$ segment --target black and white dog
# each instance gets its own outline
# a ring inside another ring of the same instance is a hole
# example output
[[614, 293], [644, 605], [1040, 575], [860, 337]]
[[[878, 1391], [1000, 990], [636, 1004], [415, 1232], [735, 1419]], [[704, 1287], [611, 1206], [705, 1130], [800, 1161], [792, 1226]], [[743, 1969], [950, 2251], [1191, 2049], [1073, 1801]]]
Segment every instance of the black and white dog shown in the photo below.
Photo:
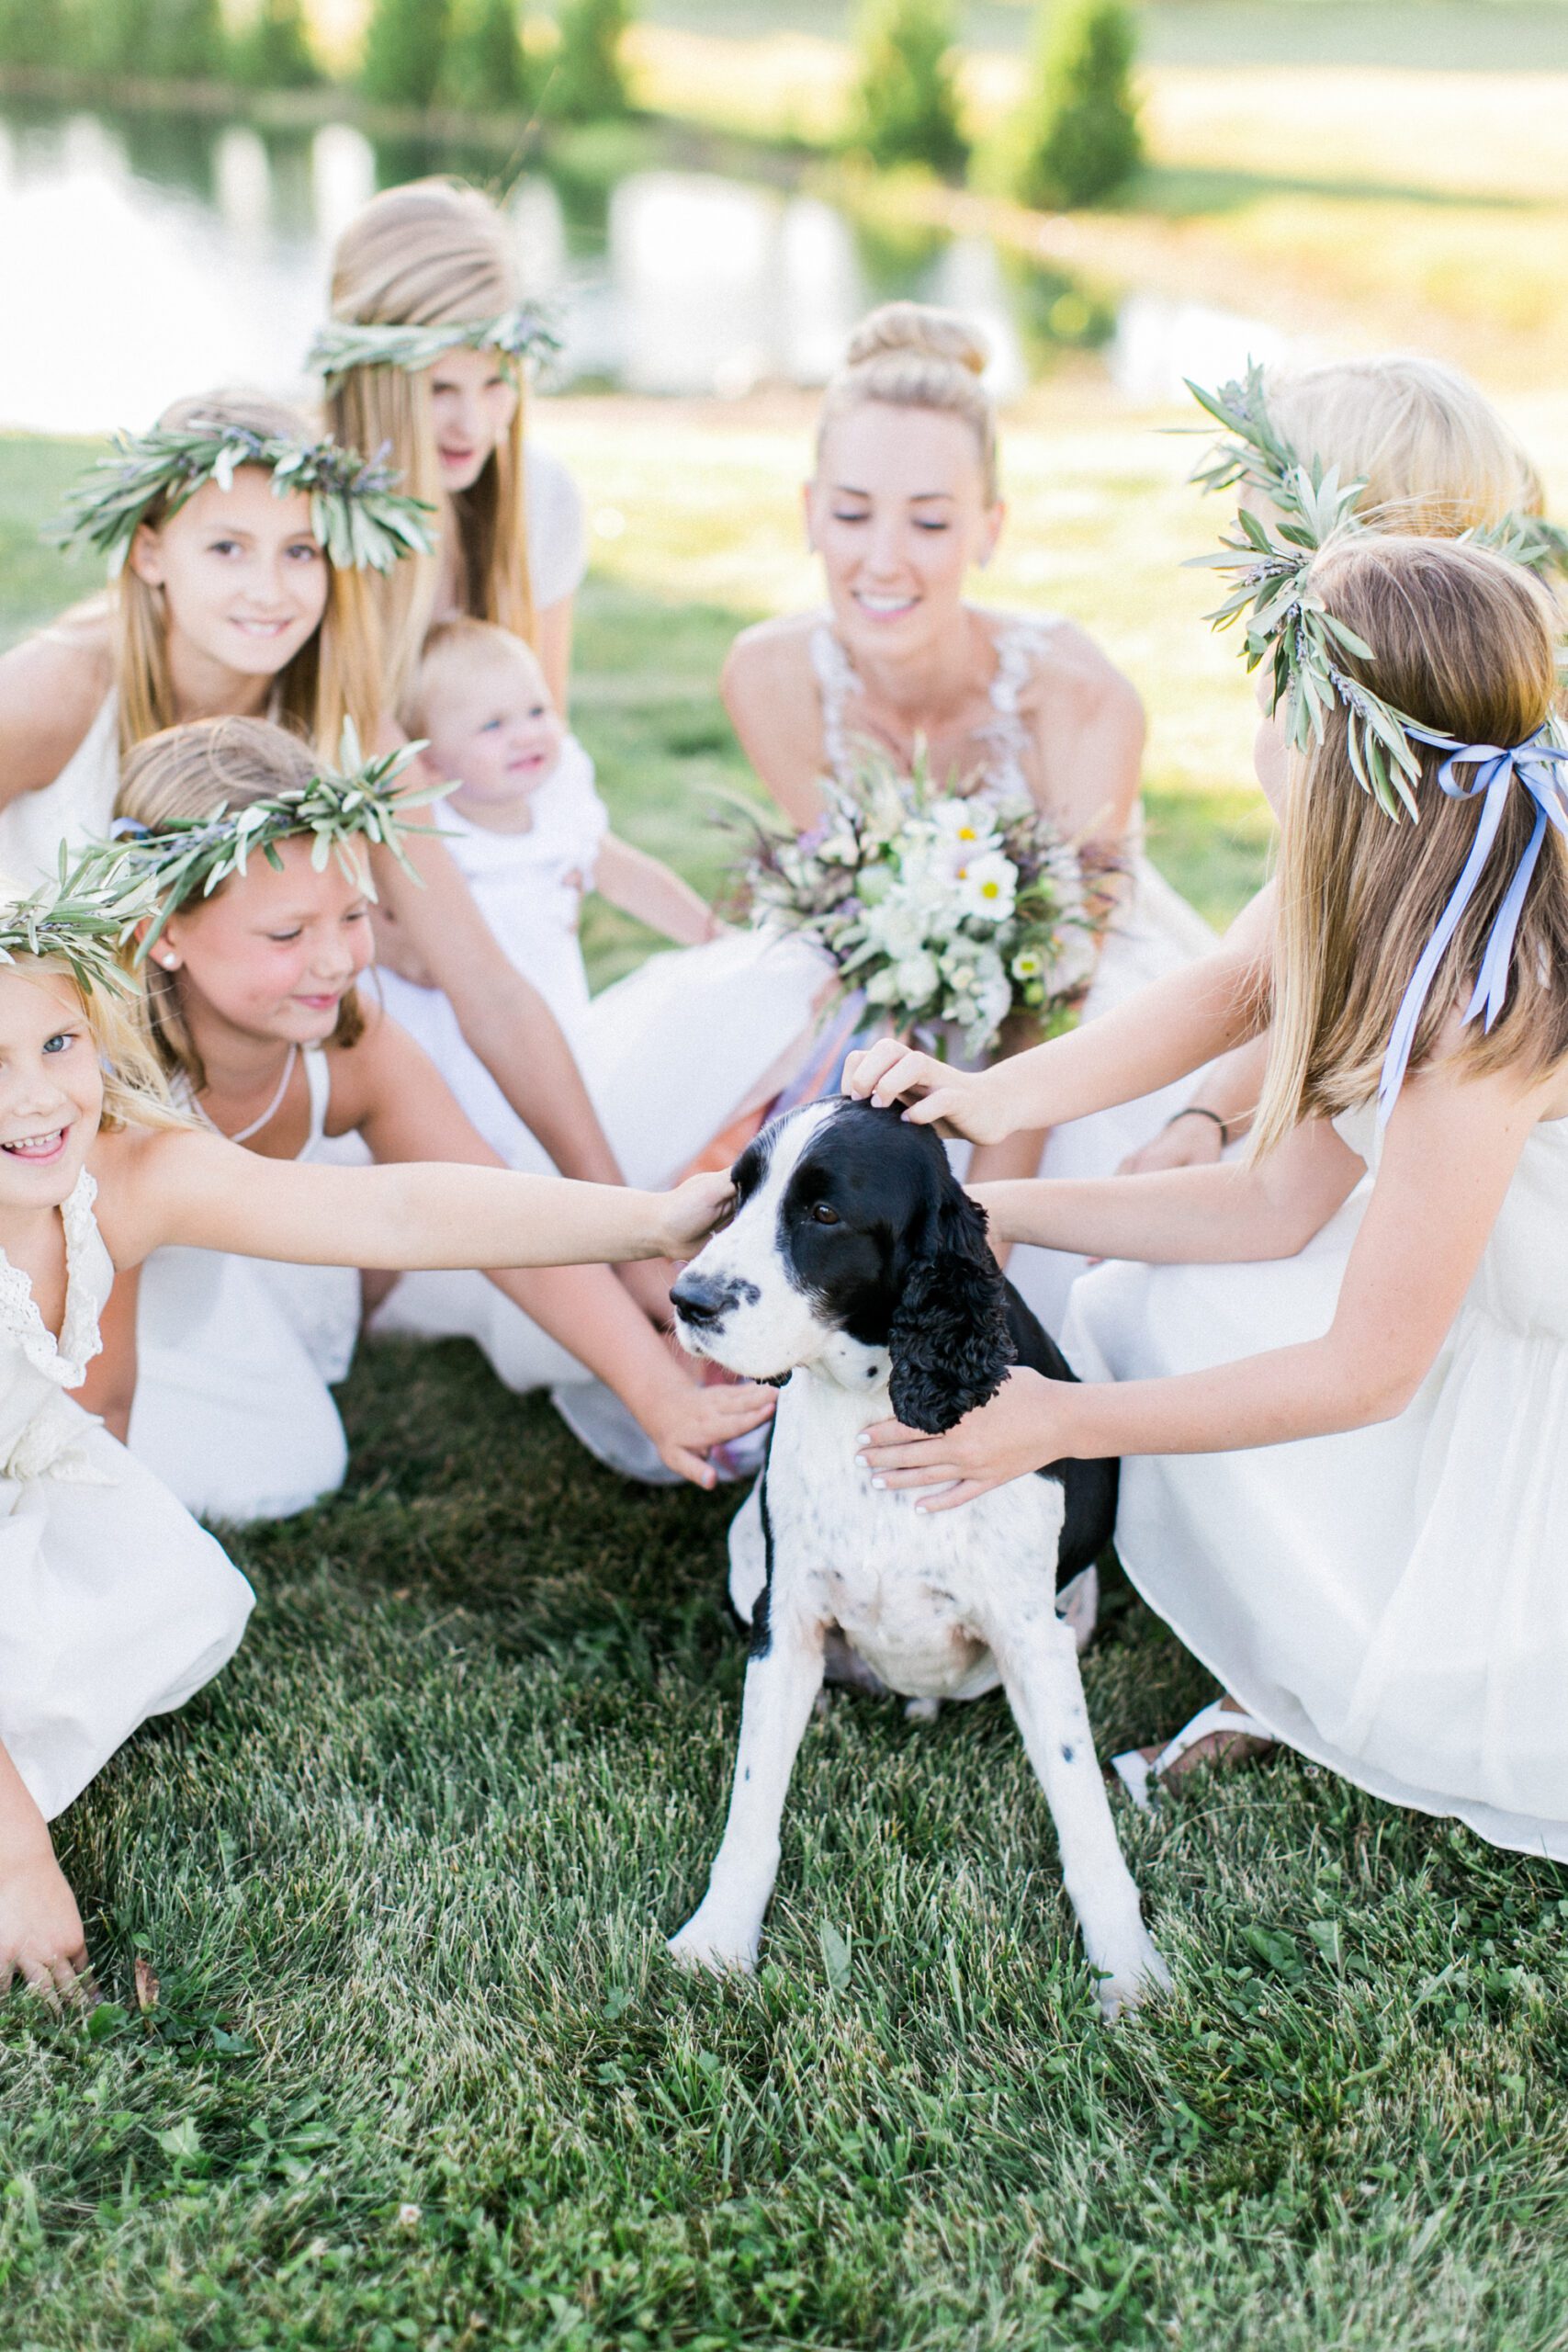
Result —
[[836, 1099], [795, 1110], [768, 1127], [736, 1163], [737, 1211], [682, 1272], [671, 1294], [684, 1346], [741, 1374], [783, 1385], [765, 1467], [730, 1529], [731, 1591], [752, 1623], [739, 1751], [728, 1824], [702, 1905], [670, 1942], [673, 1957], [687, 1966], [752, 1969], [778, 1865], [780, 1824], [792, 1766], [823, 1677], [825, 1645], [836, 1630], [888, 1689], [919, 1700], [970, 1699], [1003, 1684], [1057, 1827], [1065, 1881], [1109, 2017], [1168, 1982], [1117, 1841], [1089, 1732], [1073, 1632], [1056, 1611], [1056, 1581], [1091, 1563], [1112, 1532], [1117, 1464], [1066, 1462], [1012, 1482], [949, 1514], [917, 1513], [916, 1492], [878, 1490], [857, 1460], [857, 1432], [890, 1411], [908, 1425], [939, 1433], [995, 1394], [1012, 1362], [1068, 1380], [1066, 1363], [995, 1265], [981, 1213], [953, 1177], [935, 1134], [863, 1102]]

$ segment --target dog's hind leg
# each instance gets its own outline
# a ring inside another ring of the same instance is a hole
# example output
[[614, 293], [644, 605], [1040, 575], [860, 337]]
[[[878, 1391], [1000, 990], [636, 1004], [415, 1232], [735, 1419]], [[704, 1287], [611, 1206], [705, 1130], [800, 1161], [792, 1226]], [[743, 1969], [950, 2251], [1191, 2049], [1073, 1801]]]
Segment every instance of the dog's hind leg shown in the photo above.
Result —
[[669, 1951], [679, 1964], [692, 1968], [754, 1970], [762, 1924], [778, 1868], [780, 1824], [790, 1775], [823, 1675], [823, 1627], [792, 1615], [773, 1623], [768, 1648], [750, 1660], [746, 1675], [739, 1747], [728, 1822], [702, 1905], [670, 1941]]
[[1138, 1892], [1120, 1849], [1090, 1734], [1073, 1630], [1048, 1607], [1011, 1616], [1010, 1623], [986, 1630], [1032, 1764], [1040, 1779], [1056, 1826], [1065, 1886], [1077, 1916], [1089, 1962], [1100, 1977], [1100, 2003], [1108, 2021], [1171, 1981], [1142, 1920]]

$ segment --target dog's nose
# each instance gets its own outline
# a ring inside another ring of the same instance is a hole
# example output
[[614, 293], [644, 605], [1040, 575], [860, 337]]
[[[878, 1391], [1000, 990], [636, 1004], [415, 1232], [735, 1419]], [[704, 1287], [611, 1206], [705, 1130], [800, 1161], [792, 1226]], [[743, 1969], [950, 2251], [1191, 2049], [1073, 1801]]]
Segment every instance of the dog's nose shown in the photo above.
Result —
[[680, 1320], [700, 1328], [716, 1324], [736, 1299], [736, 1285], [711, 1276], [701, 1275], [687, 1268], [671, 1289], [671, 1298]]

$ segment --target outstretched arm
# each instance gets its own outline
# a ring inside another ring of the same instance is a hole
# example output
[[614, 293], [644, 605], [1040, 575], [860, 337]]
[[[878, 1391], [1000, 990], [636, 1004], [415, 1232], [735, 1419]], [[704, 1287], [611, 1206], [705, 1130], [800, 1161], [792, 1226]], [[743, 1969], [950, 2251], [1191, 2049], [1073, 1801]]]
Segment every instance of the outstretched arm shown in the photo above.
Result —
[[[774, 1398], [759, 1385], [704, 1387], [686, 1361], [677, 1359], [615, 1275], [601, 1264], [491, 1269], [495, 1286], [617, 1395], [672, 1468], [705, 1487], [715, 1483], [706, 1453], [771, 1418]], [[334, 1088], [378, 1162], [414, 1162], [438, 1148], [445, 1159], [471, 1166], [501, 1168], [502, 1160], [462, 1113], [432, 1061], [395, 1022], [380, 1014], [352, 1055], [341, 1057], [345, 1085]]]
[[1256, 1035], [1265, 1020], [1272, 893], [1271, 885], [1247, 910], [1216, 952], [1148, 987], [1113, 1010], [1064, 1036], [971, 1075], [890, 1040], [851, 1057], [845, 1071], [844, 1091], [885, 1104], [904, 1102], [912, 1124], [944, 1122], [977, 1143], [994, 1142], [1021, 1128], [1050, 1127], [1134, 1099], [1171, 1082]]
[[611, 833], [602, 842], [595, 865], [593, 888], [607, 901], [665, 937], [683, 945], [701, 944], [720, 935], [723, 927], [701, 896], [669, 865]]
[[727, 1177], [698, 1176], [671, 1193], [659, 1194], [483, 1167], [434, 1164], [355, 1169], [272, 1160], [192, 1130], [126, 1132], [100, 1139], [94, 1159], [104, 1178], [99, 1218], [117, 1265], [138, 1263], [156, 1247], [175, 1243], [300, 1262], [404, 1269], [564, 1265], [693, 1254], [728, 1210], [733, 1193]]
[[[1377, 1182], [1346, 1271], [1332, 1326], [1322, 1338], [1206, 1370], [1163, 1379], [1080, 1385], [1048, 1382], [1015, 1370], [997, 1398], [940, 1438], [922, 1438], [890, 1422], [870, 1432], [869, 1466], [890, 1486], [943, 1486], [949, 1490], [922, 1507], [946, 1510], [1058, 1457], [1236, 1451], [1359, 1428], [1396, 1416], [1409, 1404], [1432, 1366], [1476, 1269], [1541, 1102], [1505, 1076], [1459, 1080], [1439, 1069], [1408, 1081], [1388, 1129]], [[1170, 1180], [1128, 1180], [1128, 1189]]]
[[1152, 1262], [1217, 1262], [1274, 1259], [1296, 1254], [1340, 1206], [1364, 1173], [1364, 1165], [1324, 1119], [1301, 1125], [1280, 1148], [1258, 1163], [1236, 1162], [1095, 1180], [1045, 1180], [974, 1185], [969, 1189], [987, 1212], [994, 1242], [1028, 1242], [1099, 1258], [1129, 1258]]

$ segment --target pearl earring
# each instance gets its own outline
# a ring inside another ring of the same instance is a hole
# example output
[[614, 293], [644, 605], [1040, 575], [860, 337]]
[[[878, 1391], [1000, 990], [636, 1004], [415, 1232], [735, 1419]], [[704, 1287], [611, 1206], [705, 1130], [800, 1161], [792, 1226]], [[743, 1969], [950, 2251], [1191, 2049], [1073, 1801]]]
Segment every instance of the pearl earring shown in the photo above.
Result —
[[163, 968], [171, 972], [177, 969], [180, 960], [176, 954], [168, 951], [160, 959]]

